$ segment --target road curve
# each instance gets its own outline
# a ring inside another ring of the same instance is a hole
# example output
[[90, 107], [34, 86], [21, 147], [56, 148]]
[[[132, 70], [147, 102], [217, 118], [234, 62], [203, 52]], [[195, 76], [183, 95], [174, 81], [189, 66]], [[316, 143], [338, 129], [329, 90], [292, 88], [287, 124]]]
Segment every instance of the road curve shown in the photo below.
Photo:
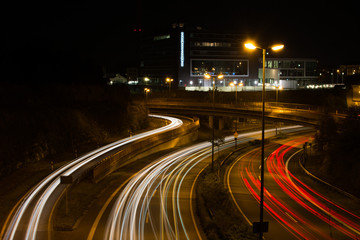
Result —
[[166, 116], [154, 115], [149, 115], [152, 117], [161, 118], [169, 121], [169, 124], [161, 128], [135, 135], [131, 137], [120, 140], [97, 149], [75, 159], [56, 170], [45, 178], [27, 193], [10, 216], [2, 229], [1, 238], [6, 240], [17, 239], [47, 239], [49, 217], [56, 202], [66, 187], [64, 184], [60, 184], [60, 176], [72, 176], [75, 181], [85, 171], [97, 162], [103, 159], [103, 156], [134, 142], [141, 139], [146, 138], [154, 134], [167, 131], [178, 128], [182, 125], [182, 120], [175, 118]]
[[[211, 142], [203, 142], [177, 151], [160, 158], [145, 167], [132, 177], [116, 198], [115, 202], [112, 206], [112, 210], [107, 219], [106, 227], [91, 235], [89, 239], [96, 235], [98, 239], [202, 239], [202, 235], [198, 228], [194, 214], [194, 185], [199, 174], [211, 161]], [[238, 136], [238, 142], [241, 143], [261, 138], [261, 131], [246, 133]], [[220, 150], [229, 147], [234, 146], [233, 136], [225, 138], [225, 144], [221, 146]], [[285, 131], [293, 131], [304, 130], [299, 126], [291, 126], [282, 130]], [[275, 134], [275, 129], [266, 130], [268, 138]]]
[[[266, 157], [264, 207], [266, 211], [265, 217], [269, 224], [269, 233], [265, 234], [266, 239], [359, 239], [360, 235], [360, 217], [349, 210], [350, 206], [344, 206], [340, 203], [342, 199], [339, 197], [331, 198], [318, 191], [313, 187], [304, 182], [289, 170], [289, 161], [296, 155], [300, 153], [302, 144], [309, 140], [309, 135], [293, 138], [281, 143], [273, 143], [266, 145]], [[259, 220], [259, 198], [260, 181], [259, 177], [260, 173], [260, 149], [256, 149], [237, 159], [229, 168], [226, 175], [226, 184], [231, 194], [234, 201], [250, 224]]]

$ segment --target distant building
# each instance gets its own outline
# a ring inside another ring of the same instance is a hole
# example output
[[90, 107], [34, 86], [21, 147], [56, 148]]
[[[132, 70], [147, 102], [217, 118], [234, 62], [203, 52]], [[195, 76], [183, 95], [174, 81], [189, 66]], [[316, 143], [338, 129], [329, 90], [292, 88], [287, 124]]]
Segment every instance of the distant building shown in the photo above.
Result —
[[342, 75], [349, 76], [359, 74], [360, 74], [360, 65], [340, 65], [339, 69], [339, 73], [345, 73]]
[[[315, 59], [289, 58], [266, 58], [265, 67], [265, 82], [270, 85], [278, 85], [284, 88], [292, 89], [295, 88], [302, 88], [310, 84], [316, 84], [318, 77], [317, 69], [318, 67], [318, 61]], [[259, 59], [259, 72], [258, 77], [260, 82], [262, 82], [262, 59]]]
[[[174, 79], [172, 86], [177, 86], [185, 88], [187, 90], [194, 90], [207, 91], [212, 88], [212, 80], [221, 73], [224, 77], [215, 81], [215, 86], [220, 91], [233, 91], [232, 84], [237, 84], [243, 90], [253, 90], [260, 89], [259, 85], [262, 85], [262, 64], [258, 54], [246, 51], [243, 45], [246, 40], [246, 36], [240, 34], [224, 33], [213, 33], [204, 31], [201, 27], [192, 28], [181, 24], [175, 24], [167, 31], [156, 34], [145, 36], [141, 42], [139, 68], [137, 80], [139, 84], [166, 85], [166, 78]], [[318, 76], [316, 59], [278, 58], [267, 58], [266, 63], [266, 77], [265, 81], [267, 86], [276, 86], [283, 85], [284, 88], [296, 88], [303, 87], [310, 83], [316, 82]], [[210, 79], [205, 78], [206, 73], [211, 75]]]
[[319, 67], [319, 77], [318, 81], [319, 83], [338, 84], [344, 84], [346, 80], [347, 77], [350, 77], [356, 75], [360, 75], [360, 65], [323, 65]]
[[[209, 90], [213, 85], [213, 80], [215, 77], [215, 86], [221, 91], [231, 91], [230, 83], [242, 83], [243, 86], [251, 86], [255, 84], [257, 80], [257, 54], [252, 54], [245, 50], [243, 44], [246, 39], [244, 35], [236, 34], [210, 33], [199, 31], [195, 31], [184, 34], [184, 43], [185, 43], [183, 64], [180, 69], [179, 74], [179, 86], [184, 86], [186, 90]], [[210, 79], [204, 78], [206, 73], [211, 75]], [[219, 74], [223, 75], [223, 79], [216, 79]]]
[[109, 77], [109, 81], [108, 84], [111, 85], [122, 84], [126, 84], [128, 83], [128, 79], [124, 77], [119, 74], [115, 74], [115, 76], [113, 77]]

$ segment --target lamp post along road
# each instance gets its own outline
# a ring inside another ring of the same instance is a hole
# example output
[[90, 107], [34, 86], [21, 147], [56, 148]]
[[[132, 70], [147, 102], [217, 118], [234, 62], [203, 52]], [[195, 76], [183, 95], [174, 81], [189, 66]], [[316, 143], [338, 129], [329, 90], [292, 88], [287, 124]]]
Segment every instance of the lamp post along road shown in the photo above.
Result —
[[173, 82], [173, 79], [171, 78], [166, 78], [166, 81], [169, 85], [169, 98], [171, 95], [171, 82]]
[[[212, 104], [213, 112], [216, 110], [214, 110], [215, 106], [215, 83], [216, 77], [219, 79], [223, 79], [224, 76], [222, 74], [218, 74], [220, 75], [214, 76], [213, 75], [212, 82], [213, 89]], [[215, 132], [214, 119], [214, 115], [213, 113], [212, 129], [212, 141], [211, 139], [212, 145], [212, 163], [211, 168], [213, 171], [214, 159], [214, 146]], [[211, 75], [207, 73], [205, 73], [204, 76], [207, 79], [211, 79]]]
[[[261, 154], [261, 174], [260, 179], [261, 177], [260, 199], [260, 222], [255, 222], [253, 225], [253, 232], [258, 233], [259, 233], [259, 239], [262, 240], [263, 238], [263, 233], [268, 231], [268, 222], [264, 222], [263, 220], [264, 200], [264, 167], [265, 169], [264, 163], [265, 157], [264, 148], [265, 138], [264, 140], [265, 134], [265, 89], [265, 64], [266, 48], [261, 48], [256, 46], [252, 43], [245, 43], [245, 47], [251, 50], [259, 49], [262, 50], [262, 64], [263, 62], [262, 71], [262, 127]], [[272, 51], [277, 51], [283, 49], [285, 45], [276, 45], [271, 47]]]

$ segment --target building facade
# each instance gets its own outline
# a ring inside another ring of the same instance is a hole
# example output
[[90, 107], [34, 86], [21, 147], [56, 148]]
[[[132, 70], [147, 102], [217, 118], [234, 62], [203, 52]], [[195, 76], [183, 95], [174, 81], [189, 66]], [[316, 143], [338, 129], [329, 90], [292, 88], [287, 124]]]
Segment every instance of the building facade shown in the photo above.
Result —
[[[219, 33], [206, 32], [199, 27], [193, 28], [185, 26], [181, 24], [175, 24], [167, 31], [157, 34], [144, 37], [141, 45], [140, 54], [138, 84], [152, 84], [165, 86], [167, 77], [173, 79], [172, 87], [178, 86], [190, 91], [207, 91], [212, 89], [214, 80], [215, 87], [220, 91], [233, 91], [233, 85], [241, 86], [243, 90], [256, 90], [262, 83], [262, 59], [258, 59], [260, 53], [250, 52], [243, 47], [247, 37], [241, 34]], [[317, 78], [317, 60], [313, 59], [271, 58], [266, 58], [266, 84], [270, 86], [275, 85], [281, 85], [285, 88], [297, 88], [302, 87], [309, 83], [313, 83]], [[220, 79], [216, 78], [221, 74], [223, 77]], [[211, 75], [206, 79], [205, 74]]]
[[[306, 87], [307, 85], [316, 83], [318, 78], [318, 61], [315, 59], [289, 58], [266, 58], [265, 67], [265, 83], [269, 85], [281, 86], [283, 88], [293, 89]], [[262, 59], [259, 59], [259, 75], [258, 73], [259, 82], [262, 83]]]
[[[211, 33], [197, 31], [186, 34], [185, 44], [184, 65], [179, 72], [179, 86], [183, 86], [187, 90], [202, 90], [206, 91], [212, 88], [214, 79], [215, 79], [215, 86], [220, 90], [226, 91], [230, 87], [230, 83], [243, 83], [243, 85], [253, 85], [257, 78], [257, 57], [252, 55], [244, 49], [243, 44], [245, 40], [245, 36], [238, 34], [231, 34]], [[211, 78], [206, 78], [204, 74], [209, 74]], [[221, 79], [217, 78], [220, 74], [224, 77]]]

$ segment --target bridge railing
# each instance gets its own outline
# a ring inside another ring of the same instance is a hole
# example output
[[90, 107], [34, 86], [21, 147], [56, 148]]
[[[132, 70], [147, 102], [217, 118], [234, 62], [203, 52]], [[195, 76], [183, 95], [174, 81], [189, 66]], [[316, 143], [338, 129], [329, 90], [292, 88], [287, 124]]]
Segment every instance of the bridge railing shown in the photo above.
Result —
[[[213, 104], [208, 102], [175, 101], [164, 101], [164, 99], [154, 99], [148, 103], [148, 107], [155, 110], [168, 110], [166, 109], [196, 112], [207, 112], [215, 110], [217, 112], [236, 113], [234, 112], [241, 111], [247, 114], [251, 114], [259, 116], [262, 110], [262, 102], [240, 102], [236, 104], [229, 104], [217, 103]], [[266, 110], [266, 117], [307, 123], [312, 124], [317, 124], [319, 120], [323, 113], [322, 109], [318, 107], [304, 104], [282, 103], [276, 102], [267, 102], [265, 110]]]
[[[167, 107], [176, 106], [191, 106], [204, 107], [209, 108], [213, 106], [212, 102], [195, 102], [190, 99], [174, 99], [160, 98], [158, 99], [153, 99], [147, 102], [148, 104], [153, 106], [156, 105], [169, 106]], [[320, 112], [322, 110], [318, 106], [303, 104], [292, 103], [274, 102], [266, 102], [265, 106], [267, 111], [270, 111], [274, 109], [280, 109], [280, 108], [289, 110], [289, 111], [293, 110], [316, 111]], [[235, 104], [234, 103], [230, 104], [216, 103], [215, 102], [214, 107], [227, 107], [231, 106], [233, 108], [238, 108], [248, 110], [257, 111], [261, 111], [262, 107], [262, 102], [247, 102], [243, 101]]]

